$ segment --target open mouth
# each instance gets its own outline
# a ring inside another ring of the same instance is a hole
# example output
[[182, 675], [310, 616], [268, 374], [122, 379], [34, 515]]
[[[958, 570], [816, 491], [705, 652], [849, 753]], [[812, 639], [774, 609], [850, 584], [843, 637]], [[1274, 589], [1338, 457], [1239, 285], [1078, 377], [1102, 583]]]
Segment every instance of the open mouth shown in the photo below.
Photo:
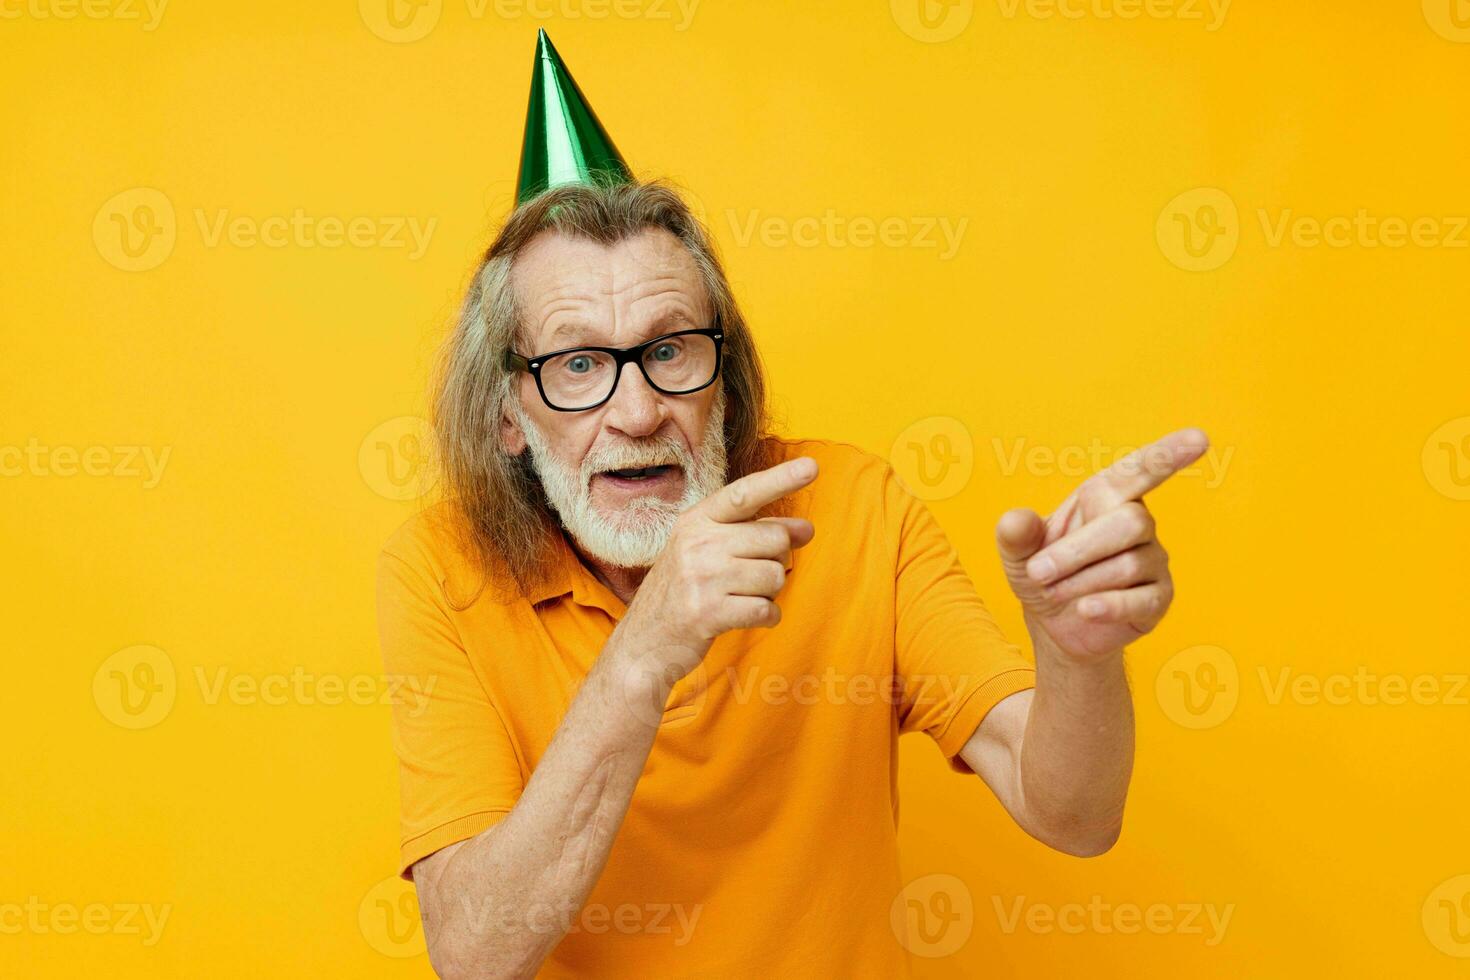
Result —
[[676, 467], [669, 465], [656, 465], [644, 467], [608, 470], [598, 475], [600, 475], [622, 481], [639, 482], [657, 478], [675, 471]]

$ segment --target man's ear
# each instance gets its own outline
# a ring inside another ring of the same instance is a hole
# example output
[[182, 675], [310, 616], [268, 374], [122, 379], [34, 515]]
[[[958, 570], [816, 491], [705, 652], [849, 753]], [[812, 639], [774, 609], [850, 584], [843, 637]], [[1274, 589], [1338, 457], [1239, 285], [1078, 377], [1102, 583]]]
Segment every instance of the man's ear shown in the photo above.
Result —
[[[500, 434], [503, 449], [509, 456], [519, 456], [525, 449], [527, 444], [524, 434], [518, 421], [515, 417], [508, 404], [503, 404], [501, 409]], [[512, 392], [509, 397], [514, 398], [516, 394]]]

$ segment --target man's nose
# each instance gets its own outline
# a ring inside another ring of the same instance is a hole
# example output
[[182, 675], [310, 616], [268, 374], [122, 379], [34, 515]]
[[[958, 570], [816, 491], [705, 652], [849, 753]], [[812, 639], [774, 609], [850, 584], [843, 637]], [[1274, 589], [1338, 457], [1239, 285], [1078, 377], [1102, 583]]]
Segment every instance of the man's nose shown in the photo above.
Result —
[[617, 387], [608, 405], [606, 420], [608, 425], [630, 437], [644, 437], [656, 432], [668, 417], [668, 409], [661, 395], [650, 386], [636, 362], [629, 362], [623, 366]]

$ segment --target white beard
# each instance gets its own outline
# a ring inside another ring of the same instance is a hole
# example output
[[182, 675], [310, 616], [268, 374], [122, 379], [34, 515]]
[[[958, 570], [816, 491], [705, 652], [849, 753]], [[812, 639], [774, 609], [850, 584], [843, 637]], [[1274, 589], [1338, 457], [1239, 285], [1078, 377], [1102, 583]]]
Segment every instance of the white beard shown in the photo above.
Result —
[[[700, 445], [693, 455], [675, 437], [660, 434], [634, 442], [623, 442], [591, 450], [578, 466], [569, 465], [551, 451], [546, 439], [513, 398], [510, 403], [526, 439], [534, 470], [551, 505], [567, 531], [585, 553], [614, 567], [643, 568], [651, 566], [667, 544], [678, 515], [725, 485], [728, 456], [723, 432], [725, 397], [722, 385], [716, 394]], [[680, 500], [673, 504], [650, 494], [635, 499], [615, 515], [604, 515], [593, 506], [589, 484], [594, 475], [609, 470], [652, 465], [678, 465], [685, 476], [685, 490]]]

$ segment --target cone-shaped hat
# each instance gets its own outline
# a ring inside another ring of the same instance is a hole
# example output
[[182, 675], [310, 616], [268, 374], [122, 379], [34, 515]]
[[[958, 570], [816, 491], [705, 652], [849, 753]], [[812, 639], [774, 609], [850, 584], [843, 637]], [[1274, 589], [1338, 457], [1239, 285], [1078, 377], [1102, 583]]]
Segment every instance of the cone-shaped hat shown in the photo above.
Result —
[[631, 170], [608, 135], [544, 30], [539, 30], [538, 40], [517, 185], [517, 205], [547, 189], [565, 184], [592, 182], [594, 172], [617, 181], [632, 180]]

